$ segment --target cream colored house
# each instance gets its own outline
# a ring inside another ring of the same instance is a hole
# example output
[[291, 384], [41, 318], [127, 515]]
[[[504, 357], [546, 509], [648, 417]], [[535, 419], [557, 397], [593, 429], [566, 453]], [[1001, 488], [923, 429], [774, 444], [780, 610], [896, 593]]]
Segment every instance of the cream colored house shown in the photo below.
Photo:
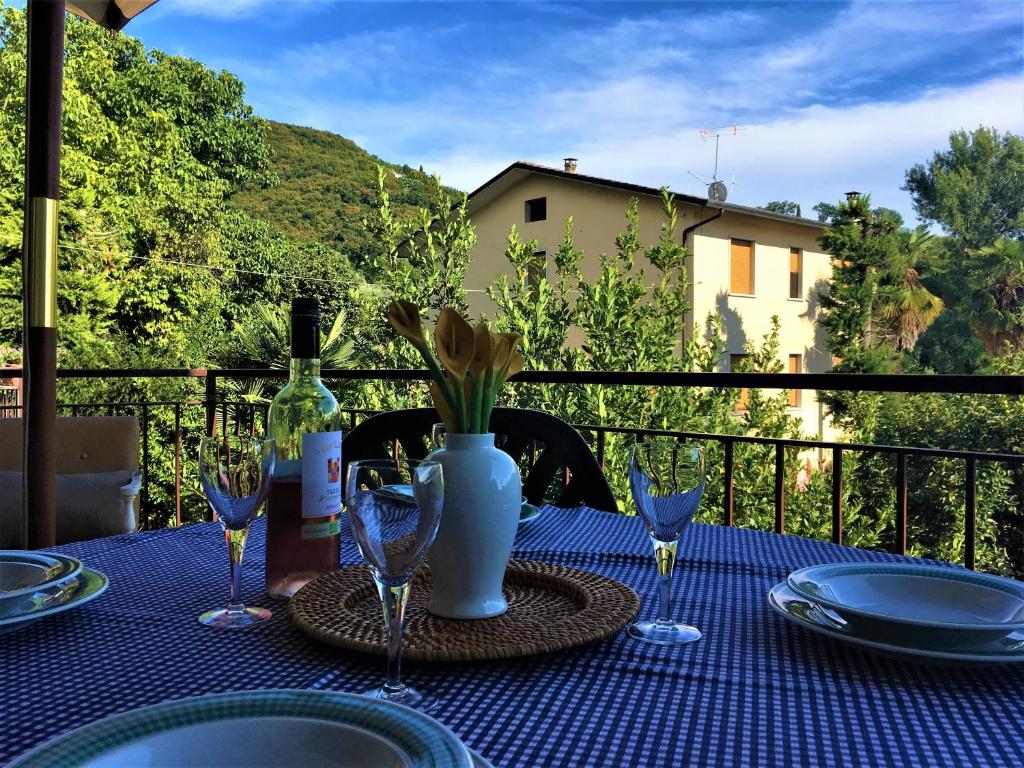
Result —
[[[687, 251], [692, 316], [687, 318], [688, 332], [702, 333], [706, 316], [714, 312], [724, 317], [729, 353], [721, 360], [719, 370], [728, 371], [743, 354], [747, 340], [758, 341], [769, 332], [772, 315], [779, 316], [782, 363], [788, 372], [826, 372], [832, 366], [823, 331], [816, 323], [819, 307], [816, 293], [831, 277], [830, 261], [815, 240], [827, 224], [684, 194], [675, 194], [681, 236]], [[585, 279], [597, 277], [599, 254], [613, 251], [615, 238], [624, 227], [626, 210], [632, 197], [639, 200], [640, 238], [645, 246], [657, 242], [662, 221], [659, 189], [579, 174], [574, 160], [567, 159], [564, 170], [525, 162], [515, 162], [469, 195], [469, 212], [479, 238], [466, 277], [471, 313], [485, 316], [494, 308], [483, 291], [501, 272], [513, 274], [504, 254], [505, 239], [512, 224], [518, 228], [524, 241], [537, 240], [538, 264], [546, 264], [549, 278], [553, 268], [547, 254], [554, 254], [562, 238], [565, 217], [573, 216], [575, 244], [586, 253], [581, 268]], [[801, 416], [806, 434], [831, 436], [813, 391], [790, 393], [794, 415]]]

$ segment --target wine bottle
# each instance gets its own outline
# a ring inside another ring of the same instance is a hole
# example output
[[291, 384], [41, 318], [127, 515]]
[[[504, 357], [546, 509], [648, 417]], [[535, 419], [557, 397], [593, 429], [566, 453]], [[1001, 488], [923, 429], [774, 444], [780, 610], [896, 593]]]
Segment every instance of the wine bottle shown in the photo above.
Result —
[[276, 466], [267, 503], [267, 521], [265, 571], [266, 592], [270, 597], [287, 599], [308, 581], [339, 568], [339, 533], [341, 506], [341, 416], [337, 401], [320, 380], [319, 333], [320, 311], [316, 298], [295, 298], [291, 308], [291, 356], [289, 381], [276, 395], [270, 407], [268, 430], [276, 445]]

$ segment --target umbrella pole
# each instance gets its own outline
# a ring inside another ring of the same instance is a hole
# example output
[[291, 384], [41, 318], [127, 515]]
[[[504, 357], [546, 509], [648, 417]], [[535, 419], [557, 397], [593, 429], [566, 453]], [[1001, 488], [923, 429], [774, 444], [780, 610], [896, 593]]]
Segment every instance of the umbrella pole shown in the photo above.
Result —
[[22, 540], [29, 549], [51, 546], [55, 543], [56, 505], [56, 306], [57, 238], [65, 12], [65, 0], [28, 0], [26, 159], [26, 177], [23, 264], [23, 354], [24, 380], [23, 513]]

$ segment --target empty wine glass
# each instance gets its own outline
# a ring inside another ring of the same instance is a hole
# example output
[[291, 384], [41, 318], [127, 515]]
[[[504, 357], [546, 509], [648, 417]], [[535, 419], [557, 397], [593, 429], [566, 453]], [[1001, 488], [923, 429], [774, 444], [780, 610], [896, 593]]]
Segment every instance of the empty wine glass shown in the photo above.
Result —
[[633, 623], [627, 631], [630, 636], [654, 644], [680, 644], [693, 642], [701, 638], [701, 633], [697, 628], [673, 621], [671, 609], [671, 582], [678, 542], [683, 531], [692, 519], [700, 503], [705, 483], [704, 453], [701, 447], [693, 443], [682, 443], [672, 439], [658, 439], [637, 444], [632, 447], [629, 465], [629, 480], [633, 500], [652, 540], [658, 572], [659, 611], [657, 620]]
[[226, 608], [207, 611], [198, 618], [201, 624], [220, 628], [241, 628], [264, 622], [272, 616], [268, 609], [243, 606], [240, 595], [243, 555], [250, 526], [267, 496], [275, 464], [274, 440], [236, 435], [202, 437], [199, 452], [199, 468], [200, 482], [209, 504], [222, 526], [227, 544], [230, 564], [230, 599]]
[[[387, 641], [387, 679], [383, 686], [366, 692], [368, 695], [409, 706], [421, 704], [422, 694], [400, 682], [400, 669], [404, 616], [414, 572], [422, 563], [437, 533], [443, 504], [444, 486], [441, 464], [433, 461], [409, 462], [404, 465], [392, 460], [351, 462], [346, 475], [346, 506], [357, 545], [368, 565], [382, 602]], [[412, 497], [394, 493], [391, 488], [411, 485]]]
[[447, 428], [443, 422], [433, 424], [431, 434], [431, 445], [434, 450], [441, 449], [445, 447]]

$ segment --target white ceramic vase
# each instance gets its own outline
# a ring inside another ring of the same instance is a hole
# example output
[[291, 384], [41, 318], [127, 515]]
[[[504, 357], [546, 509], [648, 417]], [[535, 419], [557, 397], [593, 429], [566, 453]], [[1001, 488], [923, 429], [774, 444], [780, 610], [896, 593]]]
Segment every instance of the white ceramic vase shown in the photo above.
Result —
[[433, 580], [433, 591], [427, 607], [432, 614], [446, 618], [477, 619], [500, 615], [507, 611], [508, 605], [501, 590], [518, 525], [522, 500], [520, 472], [510, 455], [495, 447], [494, 434], [461, 434], [447, 433], [445, 447], [436, 451], [429, 457], [442, 465], [445, 485], [444, 502], [438, 535], [427, 557]]

